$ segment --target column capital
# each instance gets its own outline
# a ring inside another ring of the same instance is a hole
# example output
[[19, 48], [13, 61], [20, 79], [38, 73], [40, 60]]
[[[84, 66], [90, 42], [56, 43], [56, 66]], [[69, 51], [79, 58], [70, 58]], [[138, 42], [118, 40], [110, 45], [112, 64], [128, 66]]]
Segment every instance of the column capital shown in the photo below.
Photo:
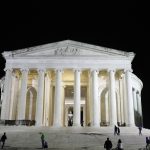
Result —
[[74, 73], [75, 71], [80, 72], [83, 70], [80, 68], [73, 68]]
[[38, 73], [46, 72], [46, 68], [37, 68]]
[[29, 70], [29, 68], [20, 68], [20, 71], [23, 72], [28, 72]]
[[66, 85], [62, 85], [62, 88], [65, 89], [66, 87]]
[[135, 93], [136, 91], [136, 89], [134, 88], [132, 88]]
[[99, 69], [97, 68], [91, 68], [90, 71], [91, 73], [94, 72], [98, 73], [99, 71]]
[[12, 72], [13, 70], [13, 68], [4, 68], [5, 73], [6, 72], [8, 71]]
[[63, 68], [56, 68], [54, 69], [56, 74], [56, 72], [62, 72], [63, 74], [64, 70]]
[[117, 69], [113, 68], [109, 68], [108, 67], [107, 72], [116, 72]]
[[138, 91], [135, 92], [139, 95], [140, 95], [140, 92]]
[[131, 69], [124, 69], [123, 71], [124, 73], [129, 72], [131, 72], [132, 74], [133, 70]]

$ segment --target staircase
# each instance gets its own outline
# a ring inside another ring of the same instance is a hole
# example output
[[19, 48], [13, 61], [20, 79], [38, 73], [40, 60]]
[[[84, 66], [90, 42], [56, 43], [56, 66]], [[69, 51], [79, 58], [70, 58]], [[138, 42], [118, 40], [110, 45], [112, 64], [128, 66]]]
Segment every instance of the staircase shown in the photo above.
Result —
[[45, 136], [45, 139], [48, 143], [49, 148], [47, 149], [53, 149], [58, 150], [56, 149], [67, 150], [104, 150], [103, 146], [105, 141], [107, 137], [109, 137], [113, 144], [113, 148], [115, 148], [117, 144], [119, 137], [122, 141], [124, 146], [124, 150], [141, 150], [145, 149], [145, 140], [146, 136], [150, 136], [150, 130], [146, 129], [142, 129], [142, 136], [138, 136], [138, 128], [136, 127], [120, 127], [120, 136], [114, 136], [113, 132], [114, 132], [112, 127], [102, 127], [98, 128], [84, 127], [78, 127], [80, 128], [74, 127], [61, 128], [47, 127], [38, 127], [30, 126], [32, 127], [22, 126], [0, 126], [0, 137], [5, 131], [7, 136], [6, 145], [6, 149], [18, 150], [31, 149], [29, 150], [40, 149], [41, 147], [40, 135], [39, 132], [43, 132]]

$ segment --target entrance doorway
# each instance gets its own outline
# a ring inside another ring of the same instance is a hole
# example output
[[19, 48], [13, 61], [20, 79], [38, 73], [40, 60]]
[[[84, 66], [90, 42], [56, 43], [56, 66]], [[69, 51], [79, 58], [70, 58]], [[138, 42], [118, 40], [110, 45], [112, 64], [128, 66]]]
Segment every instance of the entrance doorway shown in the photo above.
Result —
[[[67, 104], [65, 109], [66, 109], [65, 121], [66, 119], [65, 123], [65, 127], [66, 126], [70, 127], [73, 126], [73, 106], [67, 106]], [[85, 116], [84, 108], [85, 107], [81, 106], [80, 113], [80, 122], [81, 126], [84, 126], [85, 122], [85, 120], [84, 122]]]
[[[66, 86], [65, 91], [65, 101], [64, 99], [65, 104], [64, 109], [65, 107], [64, 116], [65, 125], [66, 127], [70, 126], [73, 126], [73, 121], [74, 109], [73, 111], [74, 107], [74, 87], [70, 85], [71, 86]], [[81, 126], [84, 126], [86, 123], [86, 103], [87, 91], [87, 87], [85, 86], [81, 86], [81, 92], [80, 107], [80, 122]]]

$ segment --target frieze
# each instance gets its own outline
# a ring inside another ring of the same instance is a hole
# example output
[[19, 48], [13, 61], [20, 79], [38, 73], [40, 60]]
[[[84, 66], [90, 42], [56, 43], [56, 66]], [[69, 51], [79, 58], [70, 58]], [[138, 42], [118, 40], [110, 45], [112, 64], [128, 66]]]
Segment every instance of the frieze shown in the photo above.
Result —
[[76, 48], [71, 48], [67, 46], [66, 48], [59, 48], [56, 50], [55, 50], [54, 54], [57, 55], [66, 56], [75, 55], [79, 55], [80, 54], [80, 50]]

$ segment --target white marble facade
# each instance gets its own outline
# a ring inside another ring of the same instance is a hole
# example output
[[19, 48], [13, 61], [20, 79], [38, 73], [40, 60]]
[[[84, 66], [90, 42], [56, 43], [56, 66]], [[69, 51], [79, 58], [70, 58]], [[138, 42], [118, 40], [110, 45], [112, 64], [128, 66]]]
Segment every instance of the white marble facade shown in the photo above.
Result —
[[57, 127], [66, 126], [92, 126], [94, 127], [119, 125], [132, 126], [138, 125], [142, 123], [141, 91], [143, 86], [142, 82], [137, 76], [133, 74], [131, 64], [135, 55], [133, 52], [128, 52], [92, 45], [69, 40], [33, 47], [12, 51], [6, 51], [2, 53], [6, 61], [6, 65], [5, 69], [6, 75], [1, 81], [1, 120], [19, 120], [21, 121], [34, 120], [36, 126], [53, 126]]

